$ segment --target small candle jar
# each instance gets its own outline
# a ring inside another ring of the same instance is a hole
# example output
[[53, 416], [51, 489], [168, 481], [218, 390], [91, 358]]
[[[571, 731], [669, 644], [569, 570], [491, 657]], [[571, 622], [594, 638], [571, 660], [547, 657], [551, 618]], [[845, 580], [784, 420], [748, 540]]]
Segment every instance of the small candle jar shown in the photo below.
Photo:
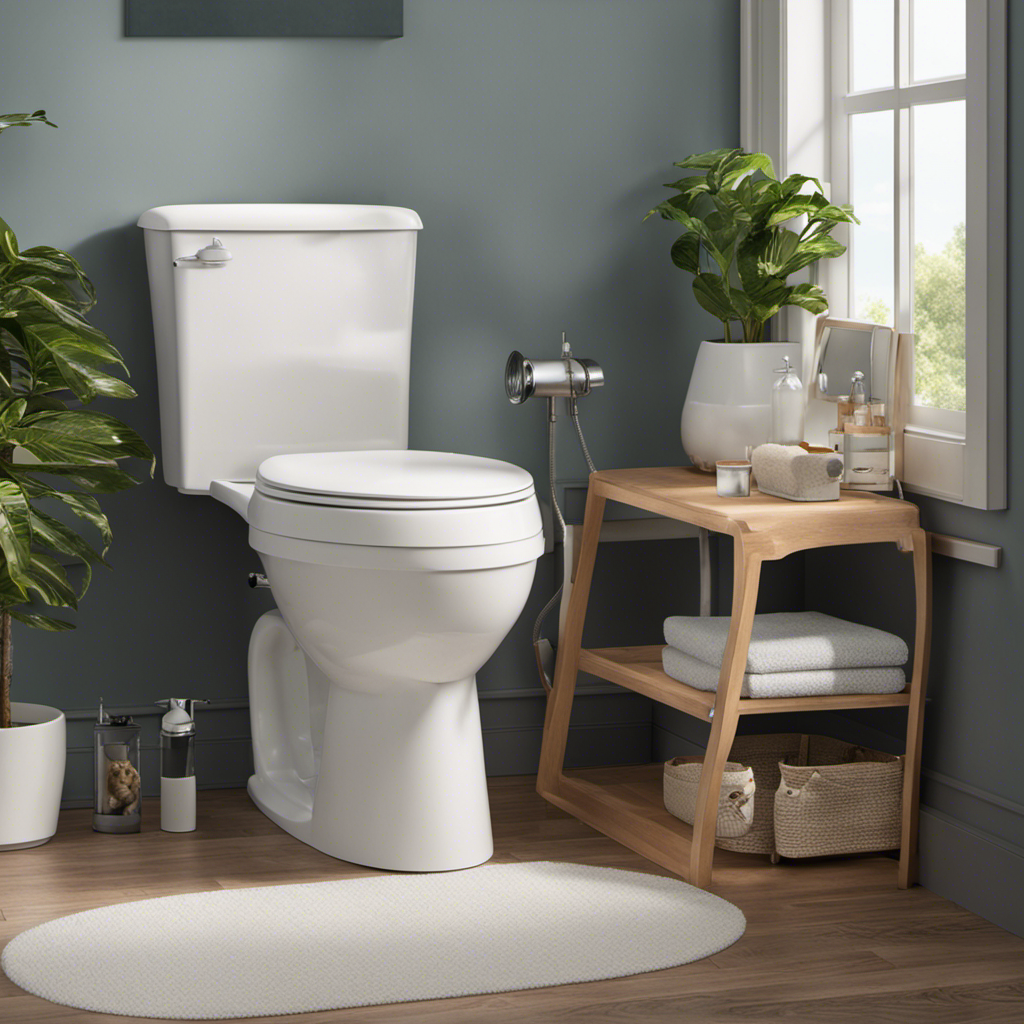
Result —
[[717, 482], [717, 495], [724, 497], [747, 497], [750, 493], [750, 485], [751, 463], [747, 460], [721, 460], [716, 462]]

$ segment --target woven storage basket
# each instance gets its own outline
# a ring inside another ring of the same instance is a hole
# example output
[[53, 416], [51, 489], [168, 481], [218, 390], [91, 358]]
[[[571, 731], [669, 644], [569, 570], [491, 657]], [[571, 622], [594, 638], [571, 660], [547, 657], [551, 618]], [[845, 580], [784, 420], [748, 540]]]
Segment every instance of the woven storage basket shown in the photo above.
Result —
[[[751, 830], [755, 801], [754, 794], [755, 786], [751, 769], [741, 764], [728, 762], [723, 775], [716, 824], [716, 836], [739, 837]], [[703, 765], [703, 756], [674, 758], [664, 765], [663, 796], [665, 808], [675, 816], [692, 825], [694, 821], [698, 786]]]
[[806, 757], [800, 765], [780, 764], [780, 783], [774, 798], [775, 849], [783, 856], [795, 858], [897, 849], [901, 842], [901, 807], [903, 772], [902, 758], [822, 737], [812, 737]]
[[778, 788], [780, 781], [779, 761], [799, 761], [803, 737], [797, 734], [737, 736], [730, 751], [730, 760], [752, 767], [756, 789], [760, 798], [755, 800], [752, 826], [747, 834], [736, 838], [716, 837], [716, 847], [738, 852], [770, 855], [775, 853], [773, 795]]

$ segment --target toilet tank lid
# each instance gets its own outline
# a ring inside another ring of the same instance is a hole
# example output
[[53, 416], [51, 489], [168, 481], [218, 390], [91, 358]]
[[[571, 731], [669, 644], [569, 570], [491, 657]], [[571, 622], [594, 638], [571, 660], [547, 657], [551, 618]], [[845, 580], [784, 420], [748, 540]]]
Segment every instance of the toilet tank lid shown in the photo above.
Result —
[[193, 204], [163, 206], [150, 209], [139, 217], [138, 226], [151, 230], [224, 232], [233, 231], [378, 231], [419, 230], [424, 226], [416, 211], [400, 207], [342, 204]]

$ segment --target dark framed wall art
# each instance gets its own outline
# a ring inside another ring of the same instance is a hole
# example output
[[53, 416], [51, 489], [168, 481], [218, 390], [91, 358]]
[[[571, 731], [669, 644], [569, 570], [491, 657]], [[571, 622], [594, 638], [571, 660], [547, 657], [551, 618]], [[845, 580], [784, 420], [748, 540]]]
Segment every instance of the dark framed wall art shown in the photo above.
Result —
[[124, 0], [125, 36], [132, 37], [361, 37], [394, 38], [403, 36], [403, 0]]

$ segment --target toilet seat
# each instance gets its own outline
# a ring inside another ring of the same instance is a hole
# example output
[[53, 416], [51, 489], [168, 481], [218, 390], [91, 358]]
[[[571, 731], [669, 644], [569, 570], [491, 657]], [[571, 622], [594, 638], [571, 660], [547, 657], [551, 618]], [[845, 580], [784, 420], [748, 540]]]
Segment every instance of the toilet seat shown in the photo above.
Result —
[[274, 456], [261, 463], [256, 478], [256, 492], [275, 498], [334, 507], [409, 510], [486, 507], [527, 499], [535, 495], [531, 474], [517, 466], [493, 459], [455, 453], [393, 449], [383, 450], [299, 453]]
[[264, 554], [327, 565], [420, 571], [453, 571], [518, 564], [540, 557], [544, 550], [543, 526], [531, 475], [515, 466], [495, 460], [456, 454], [391, 450], [274, 456], [260, 466], [254, 492], [247, 509], [251, 547]]

